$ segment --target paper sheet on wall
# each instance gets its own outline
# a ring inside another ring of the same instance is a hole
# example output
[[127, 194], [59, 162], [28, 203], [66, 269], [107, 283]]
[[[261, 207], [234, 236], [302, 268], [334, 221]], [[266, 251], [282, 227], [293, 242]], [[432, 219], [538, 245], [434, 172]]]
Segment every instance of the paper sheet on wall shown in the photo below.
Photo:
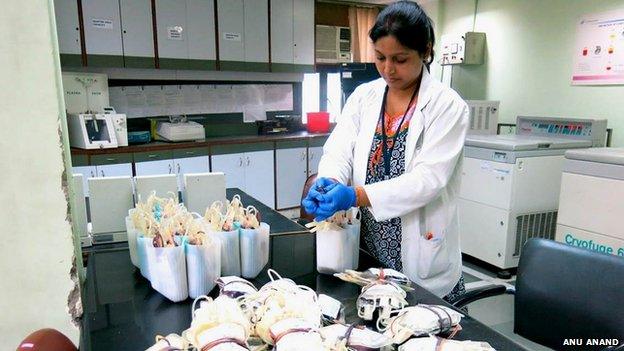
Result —
[[572, 80], [572, 85], [615, 85], [624, 84], [624, 8], [620, 10], [602, 13], [586, 14], [577, 21], [577, 32]]
[[144, 86], [145, 103], [144, 114], [147, 116], [158, 116], [163, 114], [163, 108], [165, 103], [162, 86]]
[[199, 114], [203, 112], [202, 103], [202, 96], [201, 91], [199, 85], [183, 85], [181, 88], [183, 98], [182, 103], [186, 114]]
[[183, 97], [181, 87], [177, 85], [167, 85], [163, 87], [162, 91], [164, 103], [161, 112], [164, 115], [175, 115], [186, 114], [186, 106], [183, 105]]
[[282, 111], [293, 110], [293, 88], [291, 84], [281, 84], [275, 85], [271, 84], [269, 85], [265, 85], [265, 106], [266, 110], [273, 111]]
[[243, 121], [246, 123], [251, 123], [257, 121], [262, 121], [267, 119], [266, 114], [266, 110], [262, 104], [257, 105], [247, 105], [243, 107]]
[[[139, 86], [129, 86], [127, 87], [119, 87], [113, 88], [120, 92], [119, 96], [111, 99], [111, 104], [118, 112], [126, 114], [128, 118], [145, 116], [145, 110], [146, 103], [143, 89]], [[120, 98], [120, 102], [116, 101]]]

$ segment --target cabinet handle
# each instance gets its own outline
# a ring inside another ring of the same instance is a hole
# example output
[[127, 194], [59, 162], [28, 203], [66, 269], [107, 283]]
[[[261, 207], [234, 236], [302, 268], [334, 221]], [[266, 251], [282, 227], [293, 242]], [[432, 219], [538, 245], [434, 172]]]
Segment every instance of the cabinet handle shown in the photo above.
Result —
[[107, 158], [106, 160], [109, 162], [113, 162], [117, 160], [114, 158]]
[[314, 152], [310, 152], [309, 156], [310, 154], [310, 160], [313, 160], [315, 156]]
[[95, 176], [95, 174], [94, 174], [93, 170], [90, 171], [91, 177], [92, 178], [96, 177]]
[[186, 151], [185, 153], [188, 155], [193, 155], [196, 153], [192, 151]]
[[172, 167], [170, 163], [168, 166], [169, 174], [173, 173], [172, 172]]
[[105, 174], [103, 170], [101, 170], [101, 176], [104, 177], [105, 177]]
[[149, 157], [147, 158], [156, 158], [159, 156], [155, 154], [151, 154], [147, 156]]
[[242, 167], [243, 165], [243, 157], [240, 157], [239, 160], [239, 167]]
[[246, 158], [246, 166], [249, 166], [250, 164], [250, 159], [248, 155]]
[[179, 162], [176, 166], [177, 170], [177, 173], [180, 174], [180, 166]]

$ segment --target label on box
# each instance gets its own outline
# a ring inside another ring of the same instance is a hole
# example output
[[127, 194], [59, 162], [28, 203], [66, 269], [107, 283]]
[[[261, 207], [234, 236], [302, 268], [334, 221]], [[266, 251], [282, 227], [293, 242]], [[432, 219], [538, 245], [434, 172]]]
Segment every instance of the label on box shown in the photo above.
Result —
[[242, 40], [242, 36], [241, 33], [225, 32], [223, 35], [224, 40], [241, 42], [240, 41]]
[[167, 27], [167, 38], [170, 40], [184, 40], [183, 35], [183, 28], [180, 26], [169, 26], [171, 27]]

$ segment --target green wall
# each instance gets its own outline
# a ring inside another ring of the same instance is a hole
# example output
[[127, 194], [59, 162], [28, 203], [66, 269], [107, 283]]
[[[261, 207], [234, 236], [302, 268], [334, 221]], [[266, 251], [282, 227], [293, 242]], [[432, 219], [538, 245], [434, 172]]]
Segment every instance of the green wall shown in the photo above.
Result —
[[[487, 33], [486, 64], [479, 66], [453, 67], [452, 87], [466, 99], [488, 99], [501, 101], [499, 123], [514, 123], [517, 115], [543, 115], [563, 117], [599, 118], [608, 119], [608, 126], [614, 129], [612, 146], [624, 147], [624, 86], [571, 86], [571, 80], [576, 33], [576, 21], [582, 14], [624, 9], [624, 2], [620, 0], [478, 0], [440, 0], [436, 35], [472, 31], [474, 19], [474, 30]], [[432, 73], [440, 77], [439, 67], [434, 67]]]

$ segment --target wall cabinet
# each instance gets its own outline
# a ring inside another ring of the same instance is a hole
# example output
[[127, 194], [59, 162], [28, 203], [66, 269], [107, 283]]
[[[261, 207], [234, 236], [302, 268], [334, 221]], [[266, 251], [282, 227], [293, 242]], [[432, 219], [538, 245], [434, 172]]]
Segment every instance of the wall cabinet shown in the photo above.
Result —
[[54, 2], [57, 32], [61, 65], [64, 66], [82, 66], [81, 51], [80, 24], [76, 0], [55, 0]]
[[307, 150], [304, 146], [298, 148], [276, 149], [276, 173], [277, 195], [277, 202], [276, 209], [282, 209], [291, 208], [300, 206], [301, 196], [303, 187], [307, 178]]
[[216, 155], [211, 155], [212, 172], [221, 172], [225, 173], [226, 181], [226, 188], [235, 187], [239, 188], [269, 207], [275, 208], [274, 199], [275, 189], [274, 185], [273, 150], [266, 150], [264, 151], [257, 151]]
[[178, 189], [184, 193], [184, 174], [191, 173], [202, 173], [209, 172], [209, 159], [207, 149], [188, 149], [186, 150], [176, 150], [173, 152], [167, 152], [137, 153], [134, 155], [135, 165], [135, 171], [137, 176], [159, 175], [170, 174], [177, 174]]
[[314, 67], [314, 0], [271, 0], [271, 58], [272, 64], [270, 69], [274, 72], [312, 72]]
[[243, 71], [269, 71], [269, 61], [268, 0], [218, 0], [217, 4], [219, 43], [220, 70]]
[[154, 68], [154, 53], [152, 27], [151, 2], [147, 0], [82, 0], [86, 52], [87, 56], [87, 66], [100, 67], [119, 67]]

